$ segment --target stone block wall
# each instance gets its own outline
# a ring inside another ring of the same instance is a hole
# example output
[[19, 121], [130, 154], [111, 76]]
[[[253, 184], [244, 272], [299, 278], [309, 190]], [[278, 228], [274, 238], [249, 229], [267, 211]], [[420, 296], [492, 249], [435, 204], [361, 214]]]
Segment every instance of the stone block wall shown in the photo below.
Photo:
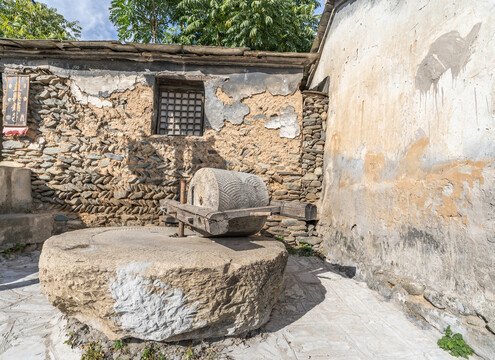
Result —
[[[326, 133], [326, 123], [328, 107], [328, 94], [316, 91], [303, 91], [303, 109], [301, 153], [298, 157], [300, 171], [296, 173], [282, 173], [278, 180], [285, 187], [272, 193], [272, 198], [282, 200], [292, 200], [317, 204], [321, 195], [322, 177], [323, 157]], [[302, 241], [316, 246], [322, 242], [316, 230], [316, 222], [307, 222], [299, 220], [287, 219], [277, 216], [273, 216], [268, 219], [264, 231], [269, 235], [281, 237], [293, 246]]]
[[[1, 73], [0, 74], [0, 136], [2, 136], [3, 122], [3, 81]], [[0, 141], [0, 161], [2, 161], [2, 156], [1, 152], [2, 148], [2, 141]]]
[[[215, 79], [206, 83], [206, 108], [219, 108], [225, 121], [211, 128], [209, 119], [203, 137], [176, 137], [152, 134], [154, 111], [153, 83], [139, 82], [100, 97], [86, 93], [77, 79], [43, 67], [29, 67], [17, 66], [9, 70], [30, 75], [29, 130], [27, 136], [21, 138], [3, 137], [3, 164], [31, 168], [34, 209], [64, 212], [68, 215], [72, 226], [96, 226], [160, 224], [164, 221], [158, 205], [161, 199], [177, 197], [178, 191], [178, 179], [189, 178], [201, 167], [214, 167], [257, 174], [263, 178], [271, 194], [279, 194], [287, 188], [286, 199], [304, 199], [309, 194], [317, 194], [314, 185], [303, 183], [301, 171], [302, 138], [299, 134], [303, 125], [302, 95], [295, 85], [294, 91], [280, 95], [264, 90], [235, 99], [220, 87], [228, 81]], [[273, 128], [267, 123], [283, 116], [286, 108], [291, 108], [290, 116], [296, 116], [291, 128], [299, 131], [293, 136], [283, 136], [284, 127]], [[230, 119], [225, 113], [236, 102], [247, 109], [242, 119]], [[307, 142], [307, 148], [320, 146], [311, 140]], [[310, 169], [316, 170], [317, 158]], [[303, 116], [307, 123], [310, 113]], [[217, 113], [209, 113], [211, 118]]]

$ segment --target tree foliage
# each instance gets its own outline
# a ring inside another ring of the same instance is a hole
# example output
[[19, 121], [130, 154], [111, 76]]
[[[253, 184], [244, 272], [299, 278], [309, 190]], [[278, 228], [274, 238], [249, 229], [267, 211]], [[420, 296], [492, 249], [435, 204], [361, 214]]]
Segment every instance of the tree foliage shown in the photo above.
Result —
[[53, 8], [48, 7], [42, 3], [37, 3], [31, 0], [0, 0], [0, 37], [23, 39], [46, 39], [69, 40], [77, 40], [80, 36], [81, 28], [76, 21], [72, 22], [67, 20]]
[[120, 40], [143, 42], [175, 43], [199, 45], [208, 45], [232, 47], [249, 47], [256, 50], [305, 52], [310, 50], [318, 25], [319, 15], [314, 15], [315, 8], [320, 5], [318, 0], [112, 0], [110, 10], [110, 19], [117, 28]]
[[318, 26], [319, 16], [314, 14], [314, 10], [320, 3], [316, 0], [181, 0], [178, 6], [180, 14], [179, 22], [181, 31], [176, 36], [177, 41], [185, 44], [212, 45], [232, 47], [249, 47], [255, 50], [303, 52], [310, 50]]
[[110, 20], [117, 28], [119, 39], [125, 41], [162, 43], [171, 41], [172, 27], [174, 23], [174, 19], [175, 11], [178, 0], [112, 0], [110, 8]]

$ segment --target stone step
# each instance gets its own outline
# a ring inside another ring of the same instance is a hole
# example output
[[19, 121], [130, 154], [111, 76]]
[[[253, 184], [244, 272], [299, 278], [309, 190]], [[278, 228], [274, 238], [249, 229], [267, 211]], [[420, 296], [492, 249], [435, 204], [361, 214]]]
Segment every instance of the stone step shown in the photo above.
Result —
[[8, 249], [13, 247], [17, 244], [23, 245], [30, 244], [38, 244], [42, 243], [51, 236], [54, 230], [54, 219], [52, 214], [24, 214], [0, 214], [0, 251]]

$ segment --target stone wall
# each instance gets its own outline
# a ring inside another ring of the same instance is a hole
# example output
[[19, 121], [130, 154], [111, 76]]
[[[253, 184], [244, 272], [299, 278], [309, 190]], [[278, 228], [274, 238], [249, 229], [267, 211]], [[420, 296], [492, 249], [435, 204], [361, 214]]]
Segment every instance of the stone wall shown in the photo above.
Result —
[[[3, 137], [3, 164], [25, 167], [32, 170], [32, 186], [35, 210], [49, 210], [64, 211], [70, 216], [72, 226], [99, 226], [159, 224], [164, 220], [158, 208], [160, 199], [177, 197], [178, 179], [189, 178], [201, 167], [216, 167], [259, 174], [267, 184], [271, 195], [287, 188], [281, 180], [299, 172], [301, 155], [302, 97], [297, 84], [303, 74], [288, 74], [286, 82], [279, 82], [279, 75], [257, 73], [235, 82], [235, 75], [205, 76], [206, 116], [206, 128], [203, 137], [176, 137], [152, 134], [154, 114], [154, 82], [136, 73], [130, 82], [120, 73], [91, 78], [93, 73], [83, 72], [74, 73], [47, 66], [34, 66], [6, 65], [6, 72], [30, 74], [29, 132], [25, 138]], [[301, 190], [293, 199], [300, 198], [305, 190]], [[244, 109], [240, 115], [238, 109]]]
[[320, 205], [320, 232], [324, 238], [324, 250], [332, 262], [357, 267], [357, 276], [385, 295], [394, 299], [442, 331], [449, 324], [455, 332], [460, 332], [480, 356], [491, 360], [495, 351], [495, 244], [493, 233], [495, 226], [495, 146], [495, 70], [494, 21], [495, 5], [493, 1], [453, 1], [442, 0], [415, 2], [384, 0], [370, 1], [359, 0], [345, 2], [336, 10], [311, 87], [315, 87], [328, 76], [330, 99], [327, 124], [323, 193]]
[[[2, 136], [3, 124], [3, 82], [2, 75], [0, 72], [0, 136]], [[2, 148], [2, 141], [0, 141], [0, 161], [2, 161], [2, 156], [1, 152]]]
[[[323, 158], [328, 104], [328, 94], [316, 91], [303, 91], [303, 110], [302, 133], [301, 155], [298, 154], [300, 171], [296, 173], [283, 174], [277, 179], [285, 187], [272, 193], [272, 198], [282, 200], [292, 200], [317, 204], [321, 194]], [[265, 229], [266, 233], [275, 236], [279, 236], [292, 245], [304, 242], [313, 245], [320, 245], [321, 239], [316, 232], [316, 222], [308, 222], [292, 219], [288, 219], [278, 216], [273, 216], [268, 219]]]

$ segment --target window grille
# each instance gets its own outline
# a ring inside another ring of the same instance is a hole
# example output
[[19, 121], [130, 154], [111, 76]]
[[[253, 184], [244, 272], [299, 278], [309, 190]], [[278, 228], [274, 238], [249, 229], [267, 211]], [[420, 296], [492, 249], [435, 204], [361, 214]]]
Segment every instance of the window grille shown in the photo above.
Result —
[[157, 126], [157, 134], [174, 135], [200, 136], [203, 134], [204, 100], [204, 91], [196, 86], [196, 88], [176, 88], [169, 86], [162, 86], [160, 88], [159, 105], [160, 103], [159, 120]]

